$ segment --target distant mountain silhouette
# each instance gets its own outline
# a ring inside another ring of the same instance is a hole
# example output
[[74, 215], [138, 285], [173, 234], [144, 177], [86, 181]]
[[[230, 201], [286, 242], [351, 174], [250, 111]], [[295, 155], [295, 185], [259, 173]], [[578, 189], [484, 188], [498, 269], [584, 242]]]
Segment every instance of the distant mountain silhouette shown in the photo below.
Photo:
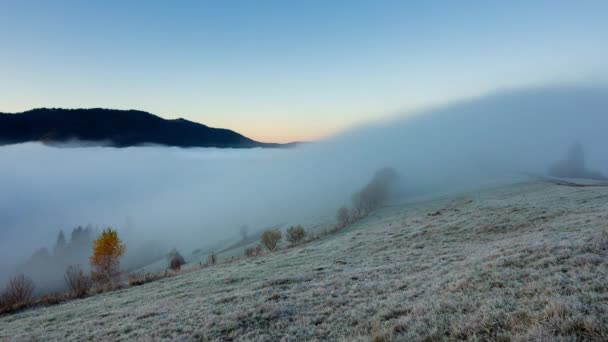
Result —
[[226, 129], [213, 128], [183, 119], [167, 120], [146, 112], [134, 110], [119, 110], [95, 108], [91, 109], [67, 109], [42, 108], [13, 114], [5, 113], [0, 113], [0, 144], [11, 144], [36, 141], [51, 144], [58, 144], [79, 141], [87, 144], [106, 145], [117, 147], [125, 147], [150, 144], [185, 147], [251, 148], [256, 147], [272, 147], [287, 146], [291, 144], [283, 145], [257, 142], [233, 131]]

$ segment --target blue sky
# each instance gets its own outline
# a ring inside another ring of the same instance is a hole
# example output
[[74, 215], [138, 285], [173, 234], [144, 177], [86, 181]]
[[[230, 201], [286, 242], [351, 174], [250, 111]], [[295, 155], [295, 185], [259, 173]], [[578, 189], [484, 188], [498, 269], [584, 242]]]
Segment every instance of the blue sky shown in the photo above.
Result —
[[0, 2], [0, 111], [13, 112], [38, 107], [101, 107], [146, 110], [168, 118], [183, 117], [213, 126], [231, 128], [258, 140], [283, 141], [315, 139], [359, 123], [504, 88], [560, 82], [603, 80], [608, 69], [608, 1], [596, 1], [235, 1], [24, 1]]

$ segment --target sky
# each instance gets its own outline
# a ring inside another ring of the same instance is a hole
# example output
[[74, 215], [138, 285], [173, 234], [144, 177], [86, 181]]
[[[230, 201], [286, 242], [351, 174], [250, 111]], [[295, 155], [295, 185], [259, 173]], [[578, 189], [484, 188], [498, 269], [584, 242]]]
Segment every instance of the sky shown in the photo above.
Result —
[[605, 79], [608, 68], [608, 2], [604, 1], [305, 1], [8, 1], [0, 1], [0, 112], [18, 112], [39, 107], [85, 108], [96, 107], [145, 110], [166, 118], [181, 117], [211, 126], [229, 128], [259, 141], [282, 142], [319, 139], [359, 124], [446, 103], [462, 98], [479, 96], [507, 88]]

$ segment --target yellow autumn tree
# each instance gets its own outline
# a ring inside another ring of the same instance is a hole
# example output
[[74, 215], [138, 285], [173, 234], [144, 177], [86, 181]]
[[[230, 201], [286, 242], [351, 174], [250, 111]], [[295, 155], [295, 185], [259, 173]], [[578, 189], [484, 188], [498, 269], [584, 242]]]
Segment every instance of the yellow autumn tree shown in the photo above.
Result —
[[97, 282], [102, 283], [106, 283], [110, 282], [118, 277], [120, 272], [120, 266], [119, 259], [124, 254], [126, 247], [119, 238], [117, 231], [109, 227], [101, 232], [97, 238], [93, 241], [93, 253], [90, 258], [92, 279]]

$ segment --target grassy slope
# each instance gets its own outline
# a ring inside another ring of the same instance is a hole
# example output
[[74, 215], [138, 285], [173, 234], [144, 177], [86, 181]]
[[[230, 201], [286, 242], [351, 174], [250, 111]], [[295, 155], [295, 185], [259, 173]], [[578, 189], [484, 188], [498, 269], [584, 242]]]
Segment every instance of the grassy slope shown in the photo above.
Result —
[[[267, 256], [209, 268], [133, 288], [0, 318], [0, 340], [269, 340], [421, 340], [545, 340], [608, 340], [608, 235], [608, 188], [592, 187], [581, 188], [536, 183], [518, 185], [420, 203], [387, 207], [345, 231], [300, 247], [280, 251]], [[428, 216], [439, 209], [440, 215]]]

